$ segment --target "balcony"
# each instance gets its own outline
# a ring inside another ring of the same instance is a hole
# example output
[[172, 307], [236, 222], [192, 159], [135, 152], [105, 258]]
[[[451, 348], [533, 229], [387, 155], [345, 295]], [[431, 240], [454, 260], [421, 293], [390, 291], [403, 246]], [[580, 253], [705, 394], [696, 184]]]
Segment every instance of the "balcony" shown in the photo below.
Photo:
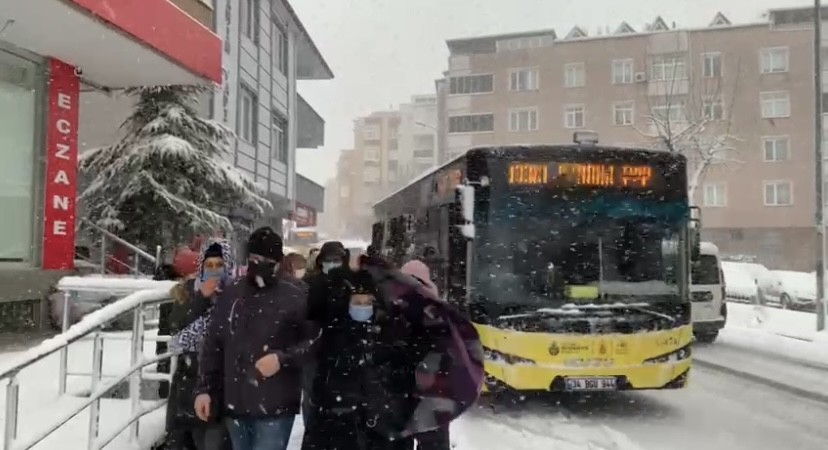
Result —
[[199, 22], [208, 28], [212, 30], [214, 29], [214, 12], [212, 6], [212, 2], [209, 0], [170, 0], [170, 1]]
[[301, 95], [297, 95], [297, 127], [298, 131], [297, 140], [297, 148], [317, 148], [324, 145], [324, 139], [325, 121], [305, 100]]

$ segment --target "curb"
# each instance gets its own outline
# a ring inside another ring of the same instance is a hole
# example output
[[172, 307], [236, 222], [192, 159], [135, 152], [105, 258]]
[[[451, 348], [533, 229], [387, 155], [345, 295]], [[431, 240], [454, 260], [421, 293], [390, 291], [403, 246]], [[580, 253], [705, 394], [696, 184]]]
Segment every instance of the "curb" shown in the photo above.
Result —
[[724, 365], [707, 361], [694, 357], [692, 362], [700, 366], [745, 379], [761, 384], [801, 397], [828, 404], [828, 394], [807, 390], [768, 378], [751, 373], [734, 369]]

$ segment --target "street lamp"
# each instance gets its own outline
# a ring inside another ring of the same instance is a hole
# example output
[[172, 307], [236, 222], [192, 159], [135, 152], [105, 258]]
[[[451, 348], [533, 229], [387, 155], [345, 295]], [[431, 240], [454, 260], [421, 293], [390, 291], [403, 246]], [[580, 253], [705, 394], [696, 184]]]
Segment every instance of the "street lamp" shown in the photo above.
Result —
[[430, 129], [434, 131], [439, 133], [439, 132], [438, 128], [432, 125], [419, 121], [415, 121], [414, 123], [419, 126]]
[[823, 91], [822, 87], [821, 42], [821, 0], [814, 0], [814, 70], [815, 98], [815, 127], [814, 131], [815, 153], [816, 232], [817, 255], [816, 268], [816, 299], [817, 331], [825, 330], [825, 289], [824, 285], [825, 277], [825, 245], [824, 204], [823, 197], [824, 193], [823, 172], [825, 162], [823, 158], [822, 127], [822, 95]]

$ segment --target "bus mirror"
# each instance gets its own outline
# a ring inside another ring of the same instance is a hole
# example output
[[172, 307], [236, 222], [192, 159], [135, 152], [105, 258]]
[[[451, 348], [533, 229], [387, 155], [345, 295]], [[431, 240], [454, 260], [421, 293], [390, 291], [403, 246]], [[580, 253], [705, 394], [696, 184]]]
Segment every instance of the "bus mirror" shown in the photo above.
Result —
[[474, 202], [475, 194], [474, 187], [469, 185], [458, 185], [457, 188], [459, 204], [461, 208], [462, 216], [463, 220], [467, 223], [472, 223], [474, 220]]
[[700, 258], [701, 236], [700, 221], [691, 218], [689, 230], [689, 234], [690, 256], [692, 261], [698, 261]]

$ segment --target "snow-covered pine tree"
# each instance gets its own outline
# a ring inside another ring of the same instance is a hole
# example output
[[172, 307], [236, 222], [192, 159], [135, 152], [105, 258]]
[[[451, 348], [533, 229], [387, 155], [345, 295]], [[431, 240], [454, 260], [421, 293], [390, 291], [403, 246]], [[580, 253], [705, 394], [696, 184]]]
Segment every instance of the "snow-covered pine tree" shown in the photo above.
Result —
[[81, 174], [92, 182], [80, 194], [86, 217], [94, 223], [119, 235], [128, 241], [151, 248], [160, 243], [167, 248], [191, 238], [193, 233], [233, 228], [229, 216], [240, 211], [254, 219], [260, 217], [271, 205], [261, 187], [233, 166], [222, 159], [230, 150], [233, 133], [222, 124], [199, 116], [196, 108], [198, 95], [206, 91], [204, 86], [157, 86], [127, 89], [126, 94], [137, 97], [135, 109], [122, 125], [123, 137], [113, 145], [84, 152], [78, 161]]

